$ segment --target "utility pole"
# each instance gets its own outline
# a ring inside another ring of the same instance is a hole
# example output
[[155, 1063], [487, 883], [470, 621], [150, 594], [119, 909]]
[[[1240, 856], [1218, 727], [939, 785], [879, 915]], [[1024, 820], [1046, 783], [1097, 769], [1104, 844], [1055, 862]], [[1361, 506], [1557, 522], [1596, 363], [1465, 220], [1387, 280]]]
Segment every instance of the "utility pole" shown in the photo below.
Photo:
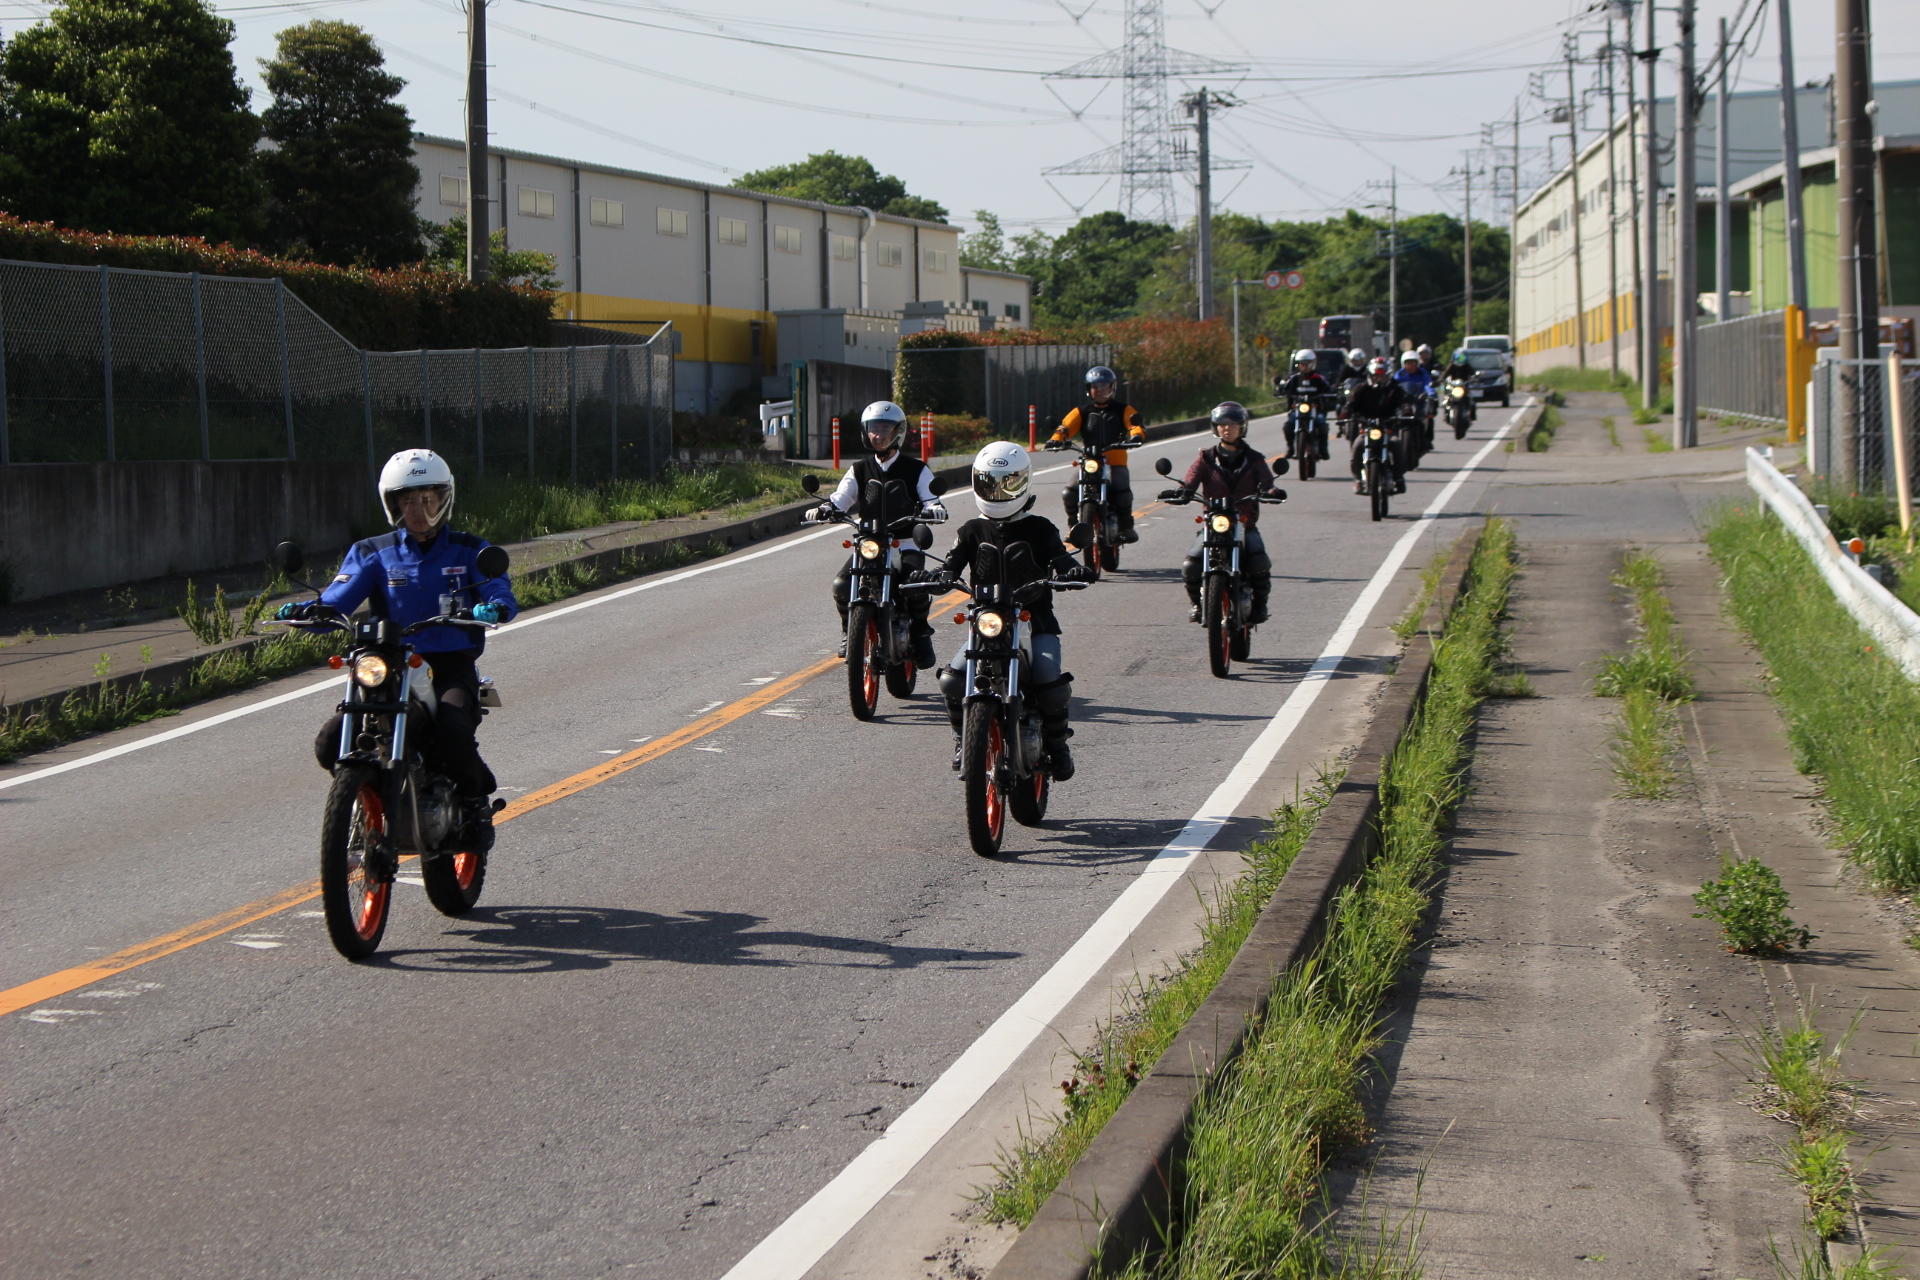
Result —
[[1659, 320], [1659, 177], [1656, 116], [1658, 47], [1655, 34], [1657, 5], [1651, 0], [1646, 0], [1646, 46], [1636, 55], [1644, 62], [1645, 84], [1643, 98], [1645, 129], [1643, 154], [1645, 179], [1643, 219], [1645, 242], [1643, 261], [1644, 277], [1640, 288], [1646, 321], [1643, 328], [1641, 364], [1644, 407], [1651, 411], [1658, 407], [1661, 386]]
[[1808, 305], [1801, 170], [1799, 162], [1800, 147], [1791, 24], [1790, 0], [1776, 0], [1779, 29], [1781, 84], [1781, 113], [1783, 138], [1785, 211], [1789, 280], [1789, 301], [1804, 313]]
[[1723, 16], [1719, 21], [1719, 37], [1717, 57], [1716, 138], [1716, 295], [1717, 321], [1730, 320], [1732, 263], [1729, 152], [1729, 110], [1728, 21]]
[[1397, 306], [1397, 168], [1390, 168], [1390, 223], [1388, 241], [1389, 269], [1389, 345], [1397, 360], [1398, 345]]
[[[1870, 111], [1870, 30], [1867, 0], [1836, 0], [1836, 178], [1838, 205], [1839, 312], [1838, 325], [1839, 353], [1843, 359], [1874, 360], [1878, 357], [1877, 225], [1874, 178], [1873, 121]], [[1860, 411], [1854, 396], [1843, 407], [1834, 453], [1837, 479], [1848, 486], [1862, 479], [1856, 474]]]
[[1463, 336], [1472, 332], [1473, 276], [1472, 251], [1472, 154], [1468, 151], [1462, 171], [1464, 181], [1463, 262], [1464, 285], [1463, 290]]
[[[1637, 349], [1644, 349], [1646, 332], [1651, 323], [1652, 310], [1642, 287], [1641, 205], [1640, 198], [1640, 154], [1635, 145], [1636, 101], [1633, 88], [1632, 29], [1631, 18], [1633, 0], [1622, 0], [1616, 7], [1624, 28], [1625, 44], [1617, 46], [1625, 81], [1627, 104], [1628, 205], [1630, 212], [1630, 255], [1629, 282], [1634, 294], [1634, 324]], [[1610, 38], [1612, 18], [1610, 14], [1609, 24]]]
[[1676, 449], [1693, 447], [1696, 442], [1695, 399], [1697, 380], [1696, 312], [1698, 287], [1697, 247], [1696, 96], [1694, 49], [1696, 0], [1679, 0], [1679, 64], [1675, 96], [1675, 250], [1672, 284], [1674, 339], [1675, 413], [1672, 442]]
[[1603, 66], [1607, 108], [1607, 137], [1606, 141], [1607, 173], [1606, 197], [1607, 203], [1607, 253], [1608, 295], [1605, 312], [1609, 346], [1609, 367], [1611, 375], [1617, 378], [1619, 371], [1619, 349], [1618, 210], [1617, 206], [1618, 170], [1616, 150], [1617, 127], [1613, 67], [1618, 50], [1614, 43], [1612, 14], [1609, 10]]
[[1196, 289], [1198, 301], [1197, 316], [1204, 321], [1212, 317], [1213, 259], [1211, 216], [1211, 168], [1209, 122], [1210, 92], [1204, 87], [1182, 101], [1189, 115], [1194, 117], [1197, 139], [1197, 273]]
[[466, 107], [467, 116], [466, 161], [469, 188], [467, 257], [469, 279], [477, 284], [489, 277], [490, 223], [488, 209], [490, 183], [488, 147], [486, 46], [485, 12], [488, 0], [467, 0], [469, 62]]
[[1564, 50], [1568, 91], [1567, 116], [1570, 164], [1569, 168], [1571, 199], [1570, 217], [1573, 238], [1574, 298], [1574, 333], [1577, 367], [1583, 370], [1587, 367], [1587, 347], [1583, 252], [1581, 228], [1583, 211], [1580, 184], [1578, 131], [1579, 98], [1575, 83], [1575, 50], [1572, 37], [1568, 37]]

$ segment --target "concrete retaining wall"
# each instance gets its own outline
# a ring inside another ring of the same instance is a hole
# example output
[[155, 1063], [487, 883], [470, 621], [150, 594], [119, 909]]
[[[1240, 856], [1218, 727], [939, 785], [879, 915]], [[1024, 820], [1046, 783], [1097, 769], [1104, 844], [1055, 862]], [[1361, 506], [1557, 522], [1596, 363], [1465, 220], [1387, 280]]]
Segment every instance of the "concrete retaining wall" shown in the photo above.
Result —
[[287, 537], [313, 547], [344, 546], [352, 540], [354, 519], [363, 525], [377, 514], [363, 462], [162, 462], [0, 466], [0, 565], [11, 580], [12, 599], [20, 601], [63, 592], [265, 561], [274, 543]]

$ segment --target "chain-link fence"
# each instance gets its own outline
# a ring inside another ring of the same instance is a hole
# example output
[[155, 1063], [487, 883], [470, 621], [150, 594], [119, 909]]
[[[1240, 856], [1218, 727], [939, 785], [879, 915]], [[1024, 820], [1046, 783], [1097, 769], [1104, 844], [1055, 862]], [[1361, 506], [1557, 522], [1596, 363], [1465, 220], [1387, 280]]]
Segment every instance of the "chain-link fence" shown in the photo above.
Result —
[[[1084, 374], [1089, 367], [1112, 363], [1111, 347], [1100, 344], [1077, 345], [1017, 345], [944, 348], [903, 348], [899, 353], [894, 386], [904, 408], [913, 416], [925, 411], [947, 414], [967, 414], [987, 418], [1001, 434], [1017, 432], [1024, 438], [1029, 407], [1033, 405], [1043, 425], [1050, 427], [1084, 398]], [[1119, 393], [1124, 397], [1129, 389], [1123, 381]]]
[[275, 280], [0, 261], [0, 464], [183, 460], [360, 460], [372, 468], [399, 449], [424, 445], [442, 453], [461, 475], [511, 475], [582, 482], [656, 474], [672, 454], [673, 361], [671, 332], [663, 327], [647, 341], [535, 349], [367, 352], [349, 343]]
[[[1893, 495], [1897, 492], [1892, 441], [1894, 414], [1886, 362], [1826, 358], [1815, 364], [1811, 386], [1811, 407], [1807, 445], [1808, 468], [1814, 475], [1848, 481], [1851, 492]], [[1904, 359], [1895, 391], [1900, 395], [1910, 493], [1920, 490], [1920, 361]]]
[[1785, 310], [1758, 313], [1698, 327], [1698, 408], [1702, 414], [1719, 414], [1784, 425], [1787, 419], [1786, 314]]

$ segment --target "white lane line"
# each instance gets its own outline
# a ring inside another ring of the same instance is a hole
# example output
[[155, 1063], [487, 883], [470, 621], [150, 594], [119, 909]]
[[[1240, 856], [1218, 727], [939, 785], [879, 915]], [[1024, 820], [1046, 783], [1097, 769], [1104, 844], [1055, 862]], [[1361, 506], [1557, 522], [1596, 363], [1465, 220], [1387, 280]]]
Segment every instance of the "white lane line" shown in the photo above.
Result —
[[724, 1275], [723, 1280], [799, 1280], [896, 1185], [993, 1085], [1125, 942], [1235, 811], [1301, 722], [1325, 686], [1414, 545], [1466, 479], [1507, 434], [1519, 416], [1517, 411], [1440, 492], [1394, 545], [1327, 642], [1326, 647], [1261, 734], [1176, 837], [1145, 866], [1135, 880], [1081, 938], [864, 1151]]
[[[341, 677], [335, 676], [315, 684], [96, 753], [0, 781], [0, 791], [100, 763], [188, 736], [340, 685]], [[829, 535], [841, 536], [837, 525], [804, 533], [762, 550], [732, 555], [661, 578], [654, 579], [584, 601], [540, 613], [502, 626], [494, 635], [501, 636], [650, 591], [781, 553]], [[1178, 444], [1204, 433], [1157, 442], [1149, 448]], [[1036, 472], [1041, 476], [1068, 469], [1064, 466]]]

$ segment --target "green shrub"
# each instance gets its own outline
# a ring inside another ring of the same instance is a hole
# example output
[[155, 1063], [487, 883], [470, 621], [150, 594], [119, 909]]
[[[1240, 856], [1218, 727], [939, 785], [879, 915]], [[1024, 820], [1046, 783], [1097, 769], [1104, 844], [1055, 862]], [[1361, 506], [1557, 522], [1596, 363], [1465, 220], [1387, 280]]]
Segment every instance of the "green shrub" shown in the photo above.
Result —
[[1708, 880], [1693, 898], [1703, 910], [1693, 913], [1694, 918], [1712, 918], [1720, 927], [1731, 951], [1770, 957], [1808, 946], [1816, 935], [1792, 922], [1785, 913], [1790, 901], [1776, 871], [1756, 859], [1723, 859], [1721, 877]]

